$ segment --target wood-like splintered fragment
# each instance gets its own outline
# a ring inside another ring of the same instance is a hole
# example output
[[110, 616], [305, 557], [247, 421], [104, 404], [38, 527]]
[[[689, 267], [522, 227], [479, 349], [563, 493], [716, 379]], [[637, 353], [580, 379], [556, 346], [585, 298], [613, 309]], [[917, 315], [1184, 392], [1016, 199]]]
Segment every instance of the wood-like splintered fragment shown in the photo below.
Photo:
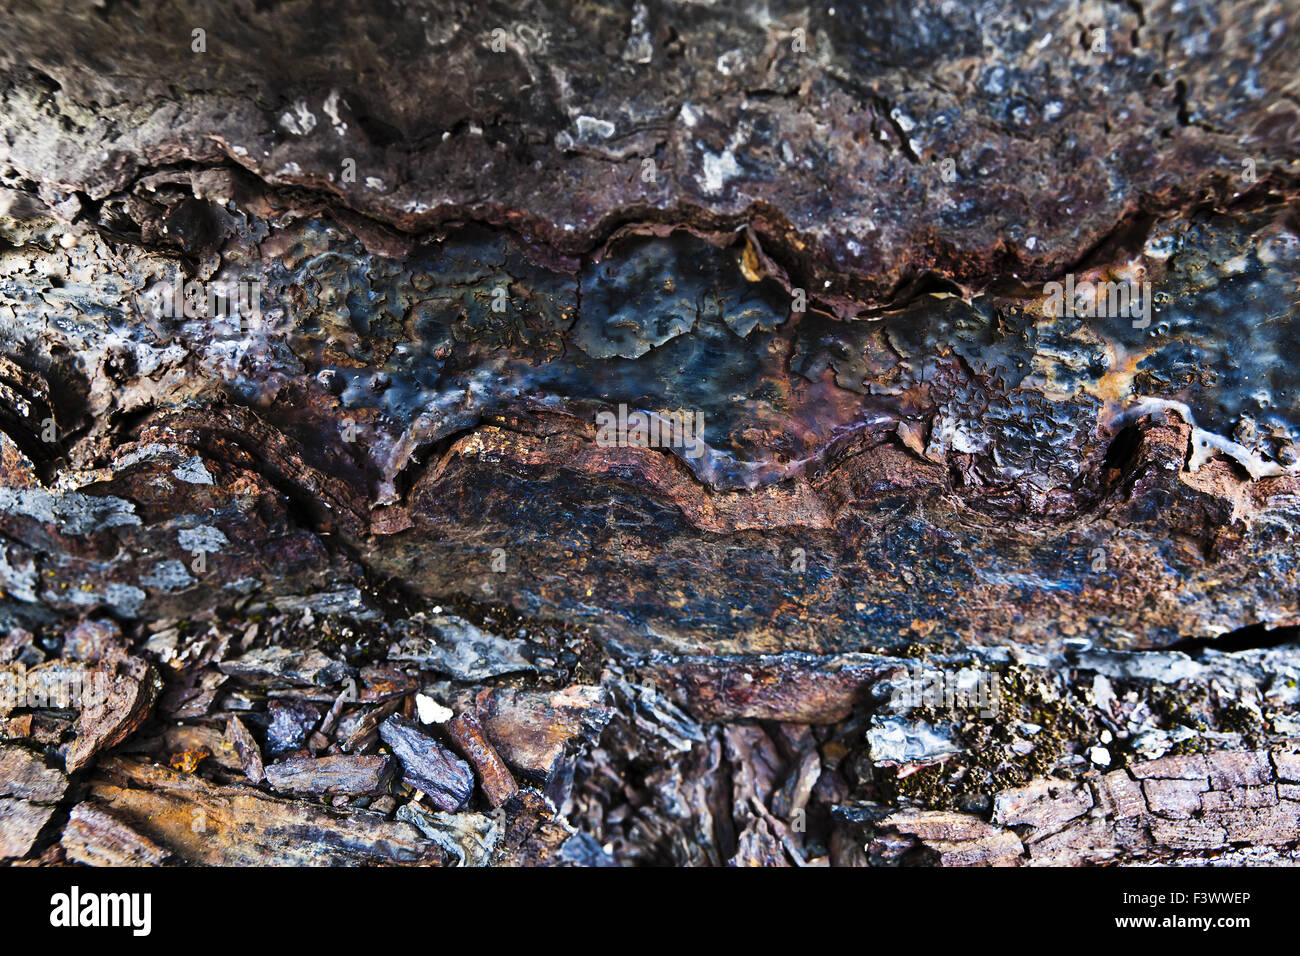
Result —
[[505, 763], [487, 738], [479, 722], [472, 712], [466, 711], [446, 724], [446, 731], [455, 746], [474, 766], [478, 773], [480, 786], [492, 806], [500, 806], [518, 790], [518, 786]]
[[234, 748], [243, 768], [246, 777], [254, 784], [259, 784], [265, 779], [265, 775], [261, 753], [258, 744], [239, 717], [232, 715], [227, 722], [226, 738]]
[[328, 686], [348, 677], [349, 671], [346, 665], [316, 650], [299, 650], [283, 647], [272, 647], [248, 652], [237, 659], [221, 663], [218, 668], [227, 675], [249, 678], [276, 678], [295, 683], [322, 686]]
[[171, 856], [170, 852], [136, 831], [114, 814], [91, 803], [82, 803], [73, 809], [67, 825], [64, 829], [60, 843], [68, 859], [74, 862], [92, 866], [156, 866], [165, 863]]
[[445, 811], [453, 812], [465, 806], [473, 791], [474, 777], [469, 765], [453, 754], [405, 718], [395, 715], [385, 720], [379, 729], [380, 737], [391, 749], [402, 765], [404, 782], [427, 795], [434, 804]]
[[342, 749], [347, 752], [355, 751], [370, 745], [378, 735], [378, 729], [385, 719], [395, 712], [402, 704], [402, 698], [396, 698], [387, 701], [372, 709], [361, 718], [356, 727], [341, 744]]
[[385, 756], [351, 755], [333, 755], [316, 758], [297, 757], [265, 767], [266, 780], [274, 790], [289, 793], [334, 796], [363, 796], [376, 795], [386, 791], [395, 768], [393, 759]]
[[321, 865], [398, 864], [438, 865], [444, 856], [409, 825], [389, 822], [381, 815], [367, 811], [339, 812], [302, 801], [273, 797], [249, 786], [211, 784], [196, 775], [179, 774], [164, 767], [109, 757], [100, 763], [92, 778], [90, 796], [141, 834], [191, 864], [232, 866], [255, 865], [317, 866]]
[[107, 699], [87, 701], [77, 725], [77, 735], [64, 760], [69, 774], [81, 769], [97, 754], [122, 742], [145, 721], [161, 688], [161, 681], [152, 666], [138, 659], [128, 658], [113, 664], [104, 665], [91, 672], [91, 687], [98, 686], [95, 678], [102, 675], [107, 682]]
[[582, 739], [594, 737], [610, 719], [613, 711], [603, 706], [604, 690], [598, 687], [575, 685], [560, 691], [521, 691], [510, 688], [483, 691], [478, 697], [477, 710], [487, 737], [510, 765], [529, 778], [543, 784], [550, 780], [568, 749]]
[[0, 798], [0, 860], [25, 856], [32, 848], [42, 830], [56, 811], [57, 807], [34, 804], [18, 798]]
[[9, 745], [0, 745], [0, 797], [16, 797], [37, 803], [54, 804], [62, 798], [68, 784], [67, 777], [60, 771], [46, 767], [38, 755], [22, 747]]

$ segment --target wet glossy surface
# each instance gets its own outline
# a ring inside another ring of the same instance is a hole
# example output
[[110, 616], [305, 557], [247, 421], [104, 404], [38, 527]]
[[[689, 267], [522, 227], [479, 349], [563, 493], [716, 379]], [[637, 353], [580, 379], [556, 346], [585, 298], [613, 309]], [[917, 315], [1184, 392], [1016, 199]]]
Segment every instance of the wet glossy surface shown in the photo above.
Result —
[[[294, 327], [286, 339], [305, 372], [321, 371], [348, 407], [377, 408], [405, 428], [418, 422], [427, 441], [470, 427], [489, 415], [536, 405], [587, 415], [622, 402], [641, 410], [702, 410], [711, 453], [686, 465], [713, 487], [756, 487], [800, 472], [838, 436], [868, 423], [931, 419], [930, 451], [985, 455], [991, 477], [1059, 486], [1073, 479], [1071, 463], [1098, 429], [1149, 398], [1185, 403], [1201, 427], [1245, 446], [1262, 459], [1289, 466], [1300, 413], [1289, 358], [1300, 344], [1292, 317], [1300, 281], [1300, 241], [1268, 215], [1243, 222], [1211, 222], [1173, 228], [1153, 236], [1142, 259], [1125, 267], [1146, 270], [1156, 295], [1150, 328], [1137, 330], [1129, 318], [1061, 318], [1044, 315], [1041, 301], [926, 295], [897, 312], [852, 324], [791, 310], [791, 295], [771, 280], [746, 280], [737, 247], [722, 250], [687, 235], [626, 240], [575, 278], [533, 267], [504, 237], [457, 238], [407, 264], [367, 257], [318, 226], [268, 276], [266, 300], [286, 303]], [[310, 243], [327, 243], [329, 252], [309, 253]]]
[[[1045, 642], [1081, 632], [1118, 647], [1223, 631], [1248, 620], [1287, 621], [1294, 612], [1293, 479], [1251, 485], [1218, 455], [1231, 454], [1258, 478], [1285, 470], [1297, 419], [1291, 369], [1297, 264], [1295, 237], [1271, 212], [1155, 227], [1141, 256], [1079, 274], [1079, 281], [1140, 277], [1159, 299], [1148, 330], [1127, 320], [1054, 317], [1033, 288], [972, 296], [930, 292], [886, 313], [849, 322], [792, 310], [792, 292], [760, 276], [742, 241], [723, 249], [684, 233], [622, 238], [600, 259], [547, 269], [522, 239], [481, 231], [461, 232], [397, 258], [367, 253], [355, 237], [321, 220], [224, 218], [222, 254], [188, 264], [220, 286], [259, 280], [262, 314], [248, 319], [162, 316], [163, 292], [178, 280], [178, 261], [47, 226], [1, 251], [6, 401], [21, 419], [7, 424], [71, 491], [125, 501], [141, 524], [102, 527], [67, 547], [96, 554], [93, 567], [71, 557], [32, 563], [50, 548], [28, 516], [7, 516], [22, 546], [7, 553], [9, 589], [65, 608], [106, 603], [123, 615], [173, 608], [212, 583], [223, 600], [352, 580], [358, 569], [435, 602], [454, 596], [505, 602], [522, 614], [585, 621], [628, 649], [844, 650], [938, 635]], [[701, 411], [709, 451], [604, 449], [594, 439], [597, 413], [623, 404], [648, 411]], [[226, 538], [207, 578], [173, 573], [192, 558], [177, 532], [210, 523]], [[1114, 438], [1143, 412], [1169, 410], [1204, 427], [1190, 435], [1158, 414], [1131, 444]], [[62, 445], [49, 452], [38, 438], [45, 406], [54, 407]], [[507, 573], [491, 569], [498, 548], [508, 553]]]
[[279, 226], [231, 218], [227, 227], [237, 235], [214, 282], [260, 279], [263, 314], [240, 327], [231, 319], [166, 319], [157, 315], [174, 263], [139, 262], [118, 277], [75, 264], [43, 290], [11, 278], [3, 292], [14, 307], [13, 336], [30, 344], [50, 321], [85, 354], [129, 351], [135, 366], [164, 365], [178, 347], [193, 351], [206, 376], [222, 380], [237, 400], [265, 408], [294, 379], [337, 396], [346, 409], [377, 411], [384, 444], [406, 449], [440, 440], [496, 416], [546, 408], [594, 422], [597, 412], [623, 404], [634, 410], [703, 412], [707, 453], [695, 460], [673, 450], [699, 479], [718, 489], [766, 486], [814, 467], [833, 441], [859, 428], [910, 421], [936, 462], [953, 453], [975, 456], [985, 480], [1067, 488], [1086, 461], [1134, 412], [1170, 403], [1207, 432], [1208, 450], [1229, 453], [1262, 475], [1293, 465], [1300, 409], [1291, 360], [1300, 345], [1294, 315], [1300, 288], [1300, 241], [1276, 213], [1156, 226], [1140, 257], [1086, 274], [1095, 279], [1139, 276], [1153, 283], [1151, 327], [1136, 329], [1129, 318], [1067, 318], [1046, 314], [1042, 296], [925, 294], [899, 310], [850, 323], [792, 310], [792, 292], [741, 267], [742, 244], [722, 249], [687, 234], [626, 238], [570, 275], [536, 265], [516, 239], [483, 231], [462, 232], [400, 261], [366, 253], [354, 238], [319, 220]]

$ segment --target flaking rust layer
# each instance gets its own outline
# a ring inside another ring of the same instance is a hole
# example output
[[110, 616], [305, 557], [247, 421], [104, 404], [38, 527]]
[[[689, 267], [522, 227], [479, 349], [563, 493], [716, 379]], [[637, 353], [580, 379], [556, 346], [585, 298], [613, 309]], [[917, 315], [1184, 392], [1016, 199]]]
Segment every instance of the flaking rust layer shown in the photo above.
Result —
[[[185, 261], [46, 220], [17, 225], [0, 260], [8, 277], [6, 380], [15, 396], [4, 522], [11, 614], [28, 617], [100, 608], [129, 619], [238, 604], [388, 581], [429, 602], [459, 599], [506, 605], [524, 615], [585, 623], [623, 652], [834, 652], [905, 645], [915, 640], [1155, 646], [1257, 624], [1295, 624], [1296, 395], [1290, 363], [1300, 247], [1285, 205], [1154, 223], [1131, 254], [1080, 276], [1139, 271], [1152, 290], [1146, 318], [1054, 315], [1040, 290], [1018, 288], [968, 296], [937, 290], [852, 322], [798, 309], [788, 291], [746, 263], [747, 239], [711, 243], [684, 232], [626, 237], [563, 272], [537, 262], [521, 239], [470, 228], [417, 246], [400, 259], [374, 253], [324, 214], [250, 198], [265, 214], [186, 199], [184, 178], [152, 193], [162, 211], [189, 203], [211, 245], [199, 268], [229, 299], [185, 302]], [[600, 414], [689, 412], [700, 433], [659, 448], [601, 439]], [[242, 289], [256, 289], [256, 313], [222, 314]], [[230, 189], [256, 185], [227, 173]]]
[[3, 18], [0, 234], [0, 753], [15, 778], [0, 795], [0, 858], [34, 862], [975, 865], [1294, 857], [1300, 792], [1294, 627], [1298, 625], [1300, 190], [1293, 66], [1300, 56], [1300, 10], [1294, 3], [796, 4], [379, 4], [338, 2], [257, 5], [217, 18], [205, 4], [18, 6]]

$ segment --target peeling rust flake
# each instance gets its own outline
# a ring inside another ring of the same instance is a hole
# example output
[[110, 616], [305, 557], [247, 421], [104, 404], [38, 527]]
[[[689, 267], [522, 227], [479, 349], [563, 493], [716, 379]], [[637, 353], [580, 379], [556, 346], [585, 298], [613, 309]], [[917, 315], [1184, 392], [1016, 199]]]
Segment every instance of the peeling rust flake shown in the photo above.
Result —
[[10, 4], [0, 62], [0, 864], [30, 866], [1038, 866], [1295, 864], [1300, 831], [1300, 172], [1300, 4], [1227, 2], [663, 2], [239, 4]]

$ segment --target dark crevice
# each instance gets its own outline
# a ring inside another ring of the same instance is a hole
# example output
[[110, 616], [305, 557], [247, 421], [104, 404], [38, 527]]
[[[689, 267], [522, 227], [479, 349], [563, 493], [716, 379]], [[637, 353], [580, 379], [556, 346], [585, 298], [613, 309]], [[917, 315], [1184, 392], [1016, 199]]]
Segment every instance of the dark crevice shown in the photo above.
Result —
[[1174, 101], [1177, 108], [1177, 116], [1179, 125], [1187, 127], [1190, 123], [1190, 118], [1187, 100], [1187, 85], [1182, 79], [1175, 81], [1175, 92]]
[[1132, 464], [1141, 444], [1142, 433], [1140, 428], [1135, 424], [1124, 427], [1110, 442], [1103, 463], [1103, 467], [1119, 469], [1123, 471], [1127, 470]]
[[1300, 626], [1285, 626], [1270, 628], [1264, 623], [1256, 623], [1213, 637], [1201, 636], [1183, 638], [1164, 649], [1192, 654], [1208, 649], [1224, 652], [1236, 652], [1274, 648], [1300, 640]]

